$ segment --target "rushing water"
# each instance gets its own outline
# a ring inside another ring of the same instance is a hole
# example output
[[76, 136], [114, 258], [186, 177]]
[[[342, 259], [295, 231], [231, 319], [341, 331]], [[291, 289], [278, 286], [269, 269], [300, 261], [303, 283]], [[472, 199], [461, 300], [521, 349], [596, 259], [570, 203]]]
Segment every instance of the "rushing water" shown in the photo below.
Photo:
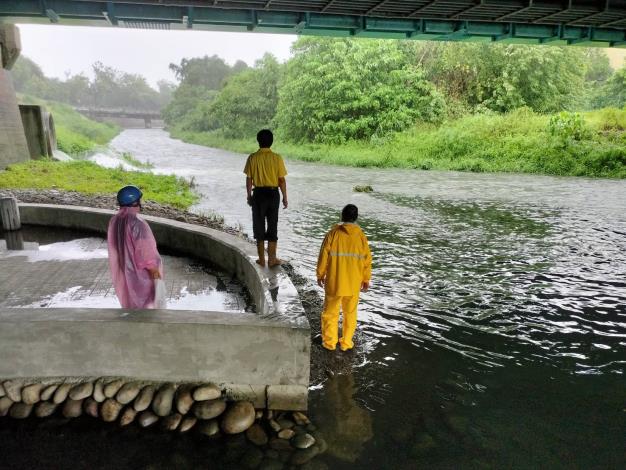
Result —
[[[374, 258], [372, 288], [362, 296], [355, 352], [345, 354], [337, 352], [325, 358], [325, 373], [314, 376], [310, 393], [310, 413], [327, 438], [329, 451], [315, 460], [316, 467], [409, 469], [416, 468], [626, 468], [626, 182], [572, 178], [343, 168], [287, 161], [290, 208], [281, 211], [279, 253], [313, 284], [319, 243], [346, 203], [355, 203], [360, 209], [360, 222], [369, 238]], [[155, 164], [155, 171], [193, 178], [203, 196], [195, 211], [214, 211], [224, 216], [227, 223], [251, 232], [250, 209], [246, 206], [243, 169], [245, 156], [181, 143], [160, 130], [128, 130], [114, 140], [113, 147]], [[178, 460], [184, 452], [195, 466], [205, 467], [212, 451], [150, 432], [134, 445], [137, 434], [116, 433], [96, 444], [80, 429], [75, 433], [69, 428], [72, 444], [63, 447], [64, 433], [32, 437], [44, 459], [64, 448], [65, 462], [95, 462], [106, 468], [146, 465], [150, 468], [186, 468], [190, 460]], [[25, 441], [5, 440], [5, 455], [19, 455]], [[354, 185], [373, 185], [373, 193], [354, 193]]]

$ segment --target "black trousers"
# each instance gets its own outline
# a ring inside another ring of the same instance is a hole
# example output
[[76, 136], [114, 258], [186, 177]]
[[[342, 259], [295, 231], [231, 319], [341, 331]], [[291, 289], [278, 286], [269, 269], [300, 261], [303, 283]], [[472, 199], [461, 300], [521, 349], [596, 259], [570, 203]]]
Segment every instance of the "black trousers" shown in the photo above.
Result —
[[258, 241], [277, 241], [277, 228], [280, 198], [279, 192], [277, 188], [261, 188], [254, 188], [252, 196], [252, 207], [253, 229], [254, 238]]

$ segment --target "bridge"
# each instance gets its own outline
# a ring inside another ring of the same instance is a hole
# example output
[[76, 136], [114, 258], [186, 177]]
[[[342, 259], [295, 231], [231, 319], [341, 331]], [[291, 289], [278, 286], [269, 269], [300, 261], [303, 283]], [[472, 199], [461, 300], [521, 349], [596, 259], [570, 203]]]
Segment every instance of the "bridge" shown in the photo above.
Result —
[[626, 0], [355, 0], [65, 0], [3, 0], [0, 4], [0, 23], [42, 23], [160, 29], [188, 29], [342, 36], [459, 41], [497, 41], [513, 43], [546, 43], [568, 45], [594, 45], [610, 47], [626, 47]]
[[86, 107], [75, 107], [74, 110], [90, 118], [118, 118], [143, 119], [146, 128], [152, 128], [152, 120], [158, 120], [162, 119], [160, 113], [155, 111], [130, 110], [126, 109], [87, 108]]

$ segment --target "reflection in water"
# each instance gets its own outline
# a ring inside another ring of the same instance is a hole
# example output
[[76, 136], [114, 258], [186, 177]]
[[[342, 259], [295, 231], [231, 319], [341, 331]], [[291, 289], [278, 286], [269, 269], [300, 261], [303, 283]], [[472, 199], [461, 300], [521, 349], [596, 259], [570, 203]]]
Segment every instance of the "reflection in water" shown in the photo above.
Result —
[[358, 405], [354, 398], [356, 391], [354, 378], [352, 372], [334, 375], [325, 383], [323, 400], [316, 410], [316, 420], [319, 424], [321, 430], [327, 440], [329, 454], [341, 460], [348, 462], [355, 462], [361, 454], [365, 443], [373, 437], [372, 419], [369, 412]]

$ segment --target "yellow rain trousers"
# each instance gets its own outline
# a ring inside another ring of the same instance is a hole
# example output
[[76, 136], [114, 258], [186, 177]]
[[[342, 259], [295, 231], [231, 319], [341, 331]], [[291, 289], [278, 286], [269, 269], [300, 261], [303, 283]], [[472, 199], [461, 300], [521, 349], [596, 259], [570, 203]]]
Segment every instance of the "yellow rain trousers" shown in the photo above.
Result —
[[[323, 346], [327, 349], [334, 350], [338, 341], [342, 350], [351, 349], [354, 345], [352, 339], [356, 329], [357, 315], [357, 308], [360, 289], [363, 282], [369, 282], [371, 275], [371, 254], [366, 236], [358, 225], [351, 223], [343, 223], [334, 226], [326, 236], [320, 251], [317, 267], [317, 279], [325, 279], [325, 298], [321, 321]], [[340, 306], [343, 316], [342, 337], [338, 339], [338, 323]]]

